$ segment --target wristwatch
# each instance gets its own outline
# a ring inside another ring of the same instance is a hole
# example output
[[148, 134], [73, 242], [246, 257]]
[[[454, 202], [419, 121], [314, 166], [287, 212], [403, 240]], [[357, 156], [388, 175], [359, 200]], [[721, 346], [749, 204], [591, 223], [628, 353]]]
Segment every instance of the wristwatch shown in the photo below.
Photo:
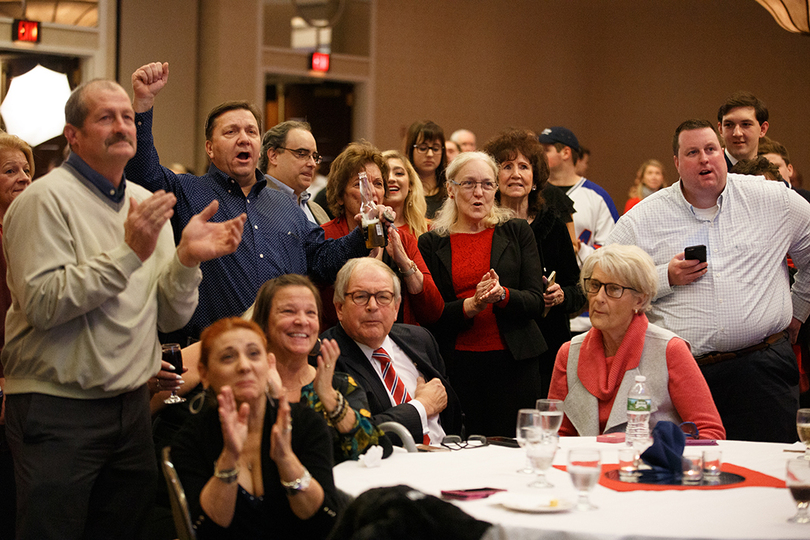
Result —
[[405, 271], [400, 270], [400, 273], [401, 277], [406, 278], [414, 274], [418, 269], [418, 268], [414, 261], [411, 260], [409, 269]]
[[306, 467], [302, 476], [290, 482], [281, 481], [282, 486], [285, 488], [287, 495], [293, 496], [306, 490], [311, 483], [312, 477]]

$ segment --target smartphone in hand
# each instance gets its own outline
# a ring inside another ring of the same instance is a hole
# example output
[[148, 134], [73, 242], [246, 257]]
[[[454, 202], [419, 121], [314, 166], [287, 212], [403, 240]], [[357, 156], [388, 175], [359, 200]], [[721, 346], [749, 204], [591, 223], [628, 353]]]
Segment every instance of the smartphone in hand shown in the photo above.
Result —
[[707, 261], [707, 251], [705, 245], [695, 245], [684, 248], [684, 260], [697, 260], [702, 263]]

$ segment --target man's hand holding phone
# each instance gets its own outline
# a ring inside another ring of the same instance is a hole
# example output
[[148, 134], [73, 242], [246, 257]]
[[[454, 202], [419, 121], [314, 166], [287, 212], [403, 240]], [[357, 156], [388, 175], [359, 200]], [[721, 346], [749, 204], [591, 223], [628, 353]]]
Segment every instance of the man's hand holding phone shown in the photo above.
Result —
[[682, 285], [686, 285], [695, 281], [701, 277], [707, 272], [706, 249], [705, 245], [685, 247], [684, 252], [675, 255], [670, 261], [668, 267], [668, 275], [670, 286]]

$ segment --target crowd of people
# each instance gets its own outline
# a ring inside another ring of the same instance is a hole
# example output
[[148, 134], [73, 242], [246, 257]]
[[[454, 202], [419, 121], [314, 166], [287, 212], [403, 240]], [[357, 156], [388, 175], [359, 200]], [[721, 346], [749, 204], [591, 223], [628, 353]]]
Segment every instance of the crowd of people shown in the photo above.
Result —
[[[150, 133], [158, 95], [168, 82], [169, 65], [152, 62], [132, 73], [133, 100], [116, 82], [98, 80], [78, 86], [67, 101], [65, 135], [72, 151], [64, 164], [33, 183], [32, 148], [15, 136], [0, 134], [0, 231], [4, 258], [0, 308], [7, 313], [2, 358], [3, 422], [10, 452], [2, 455], [4, 532], [15, 538], [175, 538], [166, 496], [161, 493], [156, 455], [168, 445], [199, 538], [255, 538], [274, 530], [307, 538], [326, 538], [349, 503], [333, 482], [332, 466], [381, 446], [383, 458], [409, 437], [419, 444], [440, 445], [446, 436], [514, 436], [517, 411], [545, 397], [563, 400], [562, 436], [592, 436], [626, 429], [624, 399], [636, 375], [645, 375], [653, 396], [652, 421], [693, 422], [700, 438], [794, 442], [801, 373], [793, 345], [810, 310], [810, 204], [785, 181], [794, 173], [784, 146], [767, 138], [768, 109], [751, 93], [736, 92], [720, 107], [717, 123], [688, 119], [675, 130], [672, 156], [680, 179], [668, 186], [660, 161], [643, 162], [621, 219], [607, 191], [583, 175], [589, 152], [566, 127], [503, 130], [478, 148], [475, 133], [461, 128], [446, 139], [443, 128], [429, 119], [411, 124], [402, 149], [381, 151], [368, 141], [351, 142], [331, 164], [322, 207], [308, 193], [322, 159], [309, 123], [285, 121], [263, 133], [260, 112], [249, 102], [230, 100], [212, 109], [205, 123], [205, 149], [211, 164], [204, 176], [175, 172], [162, 165]], [[161, 341], [183, 345], [184, 372], [161, 360]], [[368, 247], [369, 215], [386, 245]], [[187, 398], [182, 406], [163, 403], [173, 391]], [[687, 258], [689, 246], [704, 246], [705, 257]], [[396, 421], [404, 430], [386, 434], [380, 425]]]

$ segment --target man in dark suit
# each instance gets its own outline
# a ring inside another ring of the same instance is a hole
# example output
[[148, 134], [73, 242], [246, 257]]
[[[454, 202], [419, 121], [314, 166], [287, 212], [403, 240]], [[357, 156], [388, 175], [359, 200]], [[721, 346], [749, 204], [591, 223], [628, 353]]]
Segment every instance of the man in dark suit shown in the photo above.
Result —
[[445, 366], [434, 338], [426, 329], [416, 326], [394, 323], [402, 296], [399, 279], [388, 266], [374, 258], [359, 258], [350, 261], [339, 271], [335, 285], [335, 306], [340, 324], [323, 333], [322, 338], [336, 339], [342, 353], [336, 363], [336, 370], [349, 373], [366, 392], [374, 422], [397, 421], [410, 432], [417, 443], [423, 442], [438, 445], [446, 434], [461, 434], [462, 415], [457, 396], [445, 378]]

